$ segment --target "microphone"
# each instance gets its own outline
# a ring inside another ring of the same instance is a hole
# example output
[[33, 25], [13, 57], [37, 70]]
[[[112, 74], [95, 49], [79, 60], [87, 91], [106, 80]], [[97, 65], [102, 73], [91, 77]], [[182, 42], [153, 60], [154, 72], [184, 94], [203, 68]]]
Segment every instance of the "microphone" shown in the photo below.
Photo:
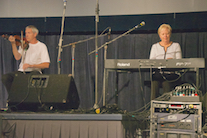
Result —
[[64, 0], [63, 0], [64, 4], [64, 6], [66, 6], [66, 2], [68, 1]]
[[145, 25], [145, 22], [143, 20], [141, 23], [134, 27], [136, 28], [141, 27]]
[[109, 28], [108, 37], [109, 40], [110, 38], [111, 32], [111, 28]]

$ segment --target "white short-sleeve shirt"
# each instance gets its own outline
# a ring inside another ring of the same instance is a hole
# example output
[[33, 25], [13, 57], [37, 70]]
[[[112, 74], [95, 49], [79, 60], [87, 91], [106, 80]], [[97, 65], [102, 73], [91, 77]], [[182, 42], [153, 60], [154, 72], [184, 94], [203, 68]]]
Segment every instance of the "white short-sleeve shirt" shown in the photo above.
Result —
[[[35, 64], [40, 64], [45, 62], [49, 62], [50, 64], [50, 59], [49, 57], [48, 50], [45, 44], [39, 41], [35, 44], [30, 44], [29, 42], [29, 48], [26, 50], [24, 50], [24, 55], [22, 56], [21, 63], [20, 63], [18, 71], [23, 71], [23, 64], [27, 63], [28, 64], [34, 65]], [[28, 68], [24, 71], [41, 71], [41, 69], [39, 68]], [[21, 55], [22, 54], [22, 50], [23, 51], [21, 47], [20, 47], [18, 51]]]

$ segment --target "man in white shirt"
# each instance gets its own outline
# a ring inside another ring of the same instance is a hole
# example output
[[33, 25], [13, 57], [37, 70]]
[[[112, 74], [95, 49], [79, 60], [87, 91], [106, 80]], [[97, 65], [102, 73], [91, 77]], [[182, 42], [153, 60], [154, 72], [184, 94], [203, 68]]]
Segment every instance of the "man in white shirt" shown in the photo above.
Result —
[[20, 60], [21, 58], [21, 63], [20, 63], [18, 71], [5, 74], [2, 77], [2, 81], [6, 88], [9, 93], [14, 77], [15, 77], [15, 74], [25, 74], [29, 73], [34, 74], [41, 74], [41, 69], [48, 68], [49, 68], [50, 62], [50, 60], [47, 48], [45, 44], [37, 40], [37, 38], [36, 38], [39, 32], [37, 28], [35, 26], [31, 25], [30, 25], [25, 28], [25, 33], [26, 39], [28, 42], [28, 48], [24, 48], [20, 46], [19, 45], [19, 50], [17, 47], [14, 36], [10, 36], [9, 39], [10, 43], [11, 41], [13, 55], [16, 60]]

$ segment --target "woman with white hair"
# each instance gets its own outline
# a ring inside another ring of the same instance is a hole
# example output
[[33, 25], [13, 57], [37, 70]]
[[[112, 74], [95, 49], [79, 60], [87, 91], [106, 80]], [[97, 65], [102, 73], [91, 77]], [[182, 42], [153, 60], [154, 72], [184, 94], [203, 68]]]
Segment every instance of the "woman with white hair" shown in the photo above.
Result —
[[[150, 59], [180, 59], [182, 58], [182, 54], [181, 49], [179, 43], [173, 42], [170, 39], [172, 31], [172, 29], [170, 25], [166, 24], [162, 24], [159, 28], [158, 30], [158, 34], [160, 38], [161, 41], [154, 44], [152, 46], [150, 53]], [[173, 72], [158, 70], [158, 69], [153, 72], [151, 90], [152, 88], [151, 95], [151, 100], [152, 100], [159, 96], [159, 89], [161, 85], [163, 89], [164, 94], [165, 92], [169, 92], [171, 91], [173, 87], [171, 82], [169, 81], [175, 80], [178, 76]]]

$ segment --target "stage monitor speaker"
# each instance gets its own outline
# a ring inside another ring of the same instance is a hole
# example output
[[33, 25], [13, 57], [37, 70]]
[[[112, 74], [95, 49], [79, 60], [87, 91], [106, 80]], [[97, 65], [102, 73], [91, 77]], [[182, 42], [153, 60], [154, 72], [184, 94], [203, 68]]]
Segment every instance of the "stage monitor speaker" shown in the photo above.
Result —
[[80, 102], [76, 86], [73, 77], [68, 75], [69, 74], [60, 74], [42, 75], [44, 74], [38, 75], [23, 74], [19, 75], [19, 74], [14, 77], [14, 79], [10, 92], [9, 91], [8, 104], [9, 108], [13, 111], [17, 111], [21, 110], [28, 111], [36, 111], [45, 109], [48, 110], [62, 110], [77, 109], [79, 106]]

